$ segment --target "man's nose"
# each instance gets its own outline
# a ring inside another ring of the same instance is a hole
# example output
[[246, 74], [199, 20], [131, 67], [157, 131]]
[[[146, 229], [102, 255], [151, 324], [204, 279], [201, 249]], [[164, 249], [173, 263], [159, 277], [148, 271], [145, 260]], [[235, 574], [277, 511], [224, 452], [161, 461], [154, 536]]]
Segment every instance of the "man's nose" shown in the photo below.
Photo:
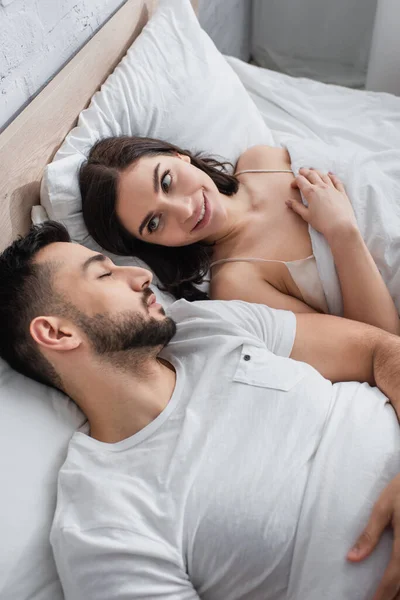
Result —
[[153, 277], [152, 272], [146, 269], [139, 267], [130, 267], [130, 274], [129, 272], [131, 287], [136, 291], [143, 291], [148, 288], [152, 281]]

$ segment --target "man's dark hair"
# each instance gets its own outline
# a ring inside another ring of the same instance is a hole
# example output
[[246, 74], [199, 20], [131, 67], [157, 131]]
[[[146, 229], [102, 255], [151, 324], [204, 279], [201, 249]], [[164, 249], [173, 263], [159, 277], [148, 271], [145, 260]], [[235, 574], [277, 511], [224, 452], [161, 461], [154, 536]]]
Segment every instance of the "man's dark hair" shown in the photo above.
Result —
[[61, 388], [61, 381], [51, 365], [44, 357], [30, 334], [30, 324], [35, 317], [51, 313], [55, 300], [53, 285], [54, 263], [35, 264], [34, 260], [37, 253], [43, 248], [54, 242], [71, 242], [70, 236], [64, 226], [54, 221], [48, 221], [41, 225], [32, 227], [27, 235], [16, 240], [0, 255], [0, 356], [19, 372], [42, 383]]

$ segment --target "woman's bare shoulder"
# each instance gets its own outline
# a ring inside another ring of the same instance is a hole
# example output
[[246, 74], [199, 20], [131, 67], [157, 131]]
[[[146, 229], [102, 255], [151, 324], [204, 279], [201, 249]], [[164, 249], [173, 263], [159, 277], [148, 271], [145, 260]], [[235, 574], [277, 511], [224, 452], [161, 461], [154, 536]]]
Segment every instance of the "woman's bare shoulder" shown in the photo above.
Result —
[[219, 274], [211, 279], [210, 292], [211, 299], [220, 300], [240, 300], [257, 303], [264, 304], [272, 308], [292, 311], [296, 313], [315, 312], [315, 310], [307, 305], [303, 301], [280, 290], [264, 279], [251, 263], [239, 263], [224, 264]]
[[215, 272], [211, 278], [210, 287], [210, 297], [213, 299], [222, 299], [226, 300], [235, 298], [242, 299], [243, 289], [253, 285], [260, 280], [262, 281], [257, 265], [253, 263], [239, 261], [226, 263], [215, 268]]
[[284, 160], [286, 163], [286, 156], [287, 152], [285, 149], [263, 145], [258, 145], [250, 148], [241, 155], [236, 165], [235, 171], [239, 171], [249, 169], [263, 169], [274, 168]]

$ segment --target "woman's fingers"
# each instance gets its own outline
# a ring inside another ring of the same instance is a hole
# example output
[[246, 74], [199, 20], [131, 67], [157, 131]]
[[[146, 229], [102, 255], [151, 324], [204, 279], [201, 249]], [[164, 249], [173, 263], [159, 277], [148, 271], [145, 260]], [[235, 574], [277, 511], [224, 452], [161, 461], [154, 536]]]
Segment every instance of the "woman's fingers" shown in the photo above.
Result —
[[312, 188], [313, 183], [306, 176], [302, 174], [300, 174], [295, 178], [296, 184], [297, 185], [292, 187], [296, 187], [299, 189], [304, 193], [308, 190], [311, 190]]
[[326, 184], [330, 186], [332, 186], [332, 182], [328, 174], [320, 171], [318, 171], [318, 172], [320, 176], [322, 181]]
[[345, 188], [340, 179], [335, 175], [331, 172], [329, 172], [328, 175], [331, 181], [337, 190], [341, 192], [345, 192]]
[[320, 174], [317, 170], [313, 169], [305, 168], [301, 168], [299, 171], [300, 175], [307, 179], [309, 182], [315, 185], [321, 183], [322, 181]]
[[315, 184], [320, 184], [322, 182], [332, 187], [332, 181], [327, 173], [324, 172], [317, 169], [311, 168], [301, 168], [299, 171], [303, 176], [307, 178], [309, 182]]
[[291, 185], [290, 183], [291, 188], [298, 189], [299, 186], [298, 185], [297, 178], [295, 178], [291, 183]]
[[302, 217], [304, 221], [308, 222], [308, 213], [309, 209], [305, 206], [303, 204], [300, 200], [294, 199], [289, 199], [287, 200], [286, 201], [286, 205], [297, 214]]

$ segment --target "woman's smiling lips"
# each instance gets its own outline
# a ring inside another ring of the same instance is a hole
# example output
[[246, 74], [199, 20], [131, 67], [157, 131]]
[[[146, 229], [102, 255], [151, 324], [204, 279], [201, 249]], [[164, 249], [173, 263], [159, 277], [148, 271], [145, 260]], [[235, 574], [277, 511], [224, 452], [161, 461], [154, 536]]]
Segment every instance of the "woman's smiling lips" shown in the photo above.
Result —
[[[198, 231], [205, 227], [209, 223], [211, 215], [211, 208], [207, 199], [203, 191], [203, 203], [200, 207], [196, 215], [196, 223], [191, 232]], [[202, 216], [201, 220], [198, 219]]]

